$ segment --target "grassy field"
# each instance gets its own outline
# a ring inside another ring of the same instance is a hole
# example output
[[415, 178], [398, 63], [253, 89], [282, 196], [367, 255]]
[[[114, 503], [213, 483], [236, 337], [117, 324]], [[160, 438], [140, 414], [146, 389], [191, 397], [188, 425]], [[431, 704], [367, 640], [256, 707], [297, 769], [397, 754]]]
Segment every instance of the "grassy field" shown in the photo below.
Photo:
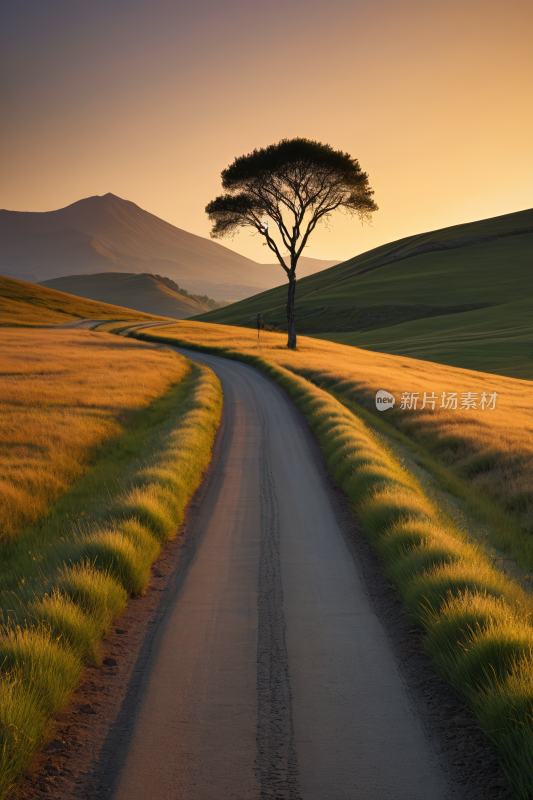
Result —
[[0, 440], [0, 514], [1, 524], [0, 545], [16, 537], [23, 526], [33, 522], [46, 512], [49, 506], [87, 471], [96, 458], [98, 448], [104, 443], [121, 435], [128, 420], [185, 375], [186, 365], [164, 349], [86, 331], [50, 330], [5, 329], [0, 330], [0, 417], [2, 434]]
[[[533, 303], [533, 286], [530, 275], [533, 252], [533, 232], [507, 235], [517, 230], [528, 231], [533, 227], [533, 209], [488, 220], [413, 237], [375, 249], [322, 272], [297, 281], [295, 313], [297, 332], [382, 351], [528, 379], [533, 378], [532, 342], [533, 324], [530, 310]], [[196, 318], [215, 323], [252, 326], [254, 314], [263, 313], [266, 325], [285, 326], [286, 285]], [[497, 239], [452, 249], [409, 255], [418, 248], [461, 238], [467, 242], [481, 236], [504, 236]], [[391, 258], [400, 259], [387, 264]]]
[[512, 377], [533, 380], [533, 297], [478, 310], [417, 320], [365, 333], [348, 332], [344, 333], [312, 334], [318, 338], [376, 351], [398, 355]]
[[85, 318], [104, 319], [129, 319], [133, 317], [146, 320], [157, 320], [165, 318], [139, 312], [133, 312], [127, 308], [89, 300], [34, 284], [0, 276], [0, 327], [39, 327], [45, 325], [57, 325]]
[[[211, 448], [221, 412], [222, 394], [219, 382], [209, 369], [197, 366], [165, 348], [145, 346], [105, 334], [44, 331], [39, 336], [49, 337], [40, 353], [41, 374], [29, 362], [24, 377], [26, 390], [17, 395], [20, 405], [11, 407], [26, 412], [25, 394], [43, 391], [42, 418], [52, 430], [55, 425], [67, 468], [77, 459], [68, 460], [82, 438], [81, 456], [95, 446], [92, 428], [78, 423], [85, 415], [102, 420], [102, 433], [116, 437], [97, 452], [93, 465], [54, 503], [43, 506], [34, 525], [18, 528], [3, 546], [0, 579], [0, 798], [6, 798], [17, 785], [32, 757], [46, 739], [48, 720], [67, 702], [87, 659], [97, 664], [99, 638], [125, 605], [128, 595], [145, 591], [151, 566], [165, 540], [176, 534], [189, 499], [198, 485], [211, 456]], [[54, 449], [50, 453], [48, 438], [38, 427], [31, 429], [31, 440], [47, 454], [31, 480], [46, 479], [44, 464], [54, 464]], [[63, 403], [46, 382], [54, 384], [52, 366], [60, 366]], [[61, 415], [79, 407], [80, 415], [66, 416], [61, 428]], [[8, 332], [29, 338], [33, 332]], [[26, 473], [21, 460], [21, 486]], [[51, 354], [52, 364], [46, 364], [46, 353]]]
[[[486, 544], [470, 535], [469, 526], [451, 512], [449, 504], [408, 468], [394, 440], [409, 444], [451, 493], [474, 504], [477, 490], [484, 501], [476, 510], [493, 518], [486, 532], [524, 562], [533, 563], [530, 535], [496, 503], [494, 485], [499, 485], [500, 499], [528, 487], [532, 452], [523, 445], [531, 426], [526, 382], [358, 350], [302, 338], [297, 353], [286, 350], [284, 334], [266, 333], [258, 344], [256, 334], [241, 328], [186, 322], [133, 335], [195, 348], [251, 363], [282, 385], [307, 417], [323, 449], [335, 479], [349, 497], [372, 544], [376, 548], [411, 614], [426, 631], [425, 644], [441, 674], [473, 709], [480, 724], [499, 747], [505, 771], [517, 796], [525, 800], [533, 794], [533, 660], [532, 595], [502, 569]], [[376, 416], [371, 413], [371, 400], [380, 387], [395, 393], [446, 393], [474, 393], [497, 394], [495, 409], [448, 410], [394, 409]], [[522, 470], [512, 473], [513, 460], [520, 460]], [[501, 458], [508, 475], [498, 473]], [[481, 474], [486, 481], [475, 488]]]

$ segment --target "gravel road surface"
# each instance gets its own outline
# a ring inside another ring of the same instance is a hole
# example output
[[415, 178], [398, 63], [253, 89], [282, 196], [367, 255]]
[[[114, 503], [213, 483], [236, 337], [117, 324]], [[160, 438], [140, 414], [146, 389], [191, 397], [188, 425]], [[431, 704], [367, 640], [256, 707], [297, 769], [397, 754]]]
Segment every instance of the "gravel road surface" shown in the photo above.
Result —
[[446, 778], [430, 745], [401, 676], [386, 634], [372, 609], [359, 572], [338, 519], [304, 419], [282, 389], [257, 370], [240, 363], [179, 350], [192, 359], [209, 365], [221, 379], [225, 395], [224, 426], [218, 462], [195, 523], [197, 546], [156, 635], [135, 701], [113, 763], [113, 800], [260, 800], [267, 798], [302, 800], [443, 800], [449, 796]]

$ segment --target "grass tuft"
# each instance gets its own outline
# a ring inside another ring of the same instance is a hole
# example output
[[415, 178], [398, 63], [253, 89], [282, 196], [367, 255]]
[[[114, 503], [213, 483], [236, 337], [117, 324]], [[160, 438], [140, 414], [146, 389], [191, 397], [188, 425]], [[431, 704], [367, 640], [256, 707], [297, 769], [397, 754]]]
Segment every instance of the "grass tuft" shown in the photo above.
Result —
[[12, 626], [3, 632], [0, 642], [0, 672], [2, 676], [16, 675], [20, 682], [32, 685], [32, 693], [36, 688], [51, 715], [61, 708], [79, 677], [82, 665], [77, 655], [62, 644], [61, 635], [53, 637], [51, 631], [41, 624], [33, 627]]
[[65, 565], [59, 569], [56, 578], [57, 589], [59, 593], [70, 599], [91, 617], [98, 629], [102, 632], [108, 627], [114, 617], [122, 611], [126, 603], [127, 594], [124, 588], [114, 578], [109, 575], [94, 569], [90, 563], [86, 561], [69, 566]]
[[83, 542], [83, 554], [90, 562], [93, 568], [101, 571], [115, 578], [128, 594], [141, 594], [146, 585], [152, 563], [147, 553], [136, 547], [130, 538], [122, 534], [117, 530], [109, 530], [96, 533]]
[[31, 614], [30, 621], [34, 620], [37, 625], [42, 624], [49, 631], [51, 638], [65, 645], [67, 649], [75, 653], [82, 658], [87, 655], [92, 664], [98, 664], [98, 654], [97, 643], [103, 631], [102, 626], [98, 624], [98, 620], [85, 611], [72, 600], [55, 589], [50, 595], [46, 595], [43, 600], [32, 603], [28, 608]]
[[376, 488], [369, 500], [354, 492], [352, 498], [358, 505], [358, 513], [365, 528], [372, 537], [376, 539], [383, 535], [388, 528], [402, 521], [415, 520], [422, 520], [430, 522], [435, 516], [435, 510], [431, 502], [420, 493], [392, 482], [383, 488]]
[[172, 499], [169, 495], [169, 488], [154, 484], [149, 485], [145, 484], [141, 487], [134, 487], [119, 499], [110, 510], [111, 515], [117, 519], [134, 517], [160, 541], [165, 541], [175, 525], [175, 514], [173, 514]]

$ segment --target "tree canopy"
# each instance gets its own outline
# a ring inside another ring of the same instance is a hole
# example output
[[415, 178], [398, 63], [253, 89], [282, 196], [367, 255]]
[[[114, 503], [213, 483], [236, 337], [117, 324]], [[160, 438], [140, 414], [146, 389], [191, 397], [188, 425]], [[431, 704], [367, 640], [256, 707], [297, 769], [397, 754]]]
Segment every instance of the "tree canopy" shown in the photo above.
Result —
[[[216, 238], [231, 236], [241, 227], [253, 228], [265, 238], [265, 243], [275, 255], [290, 281], [287, 309], [289, 347], [296, 347], [294, 324], [294, 304], [297, 262], [317, 224], [328, 219], [334, 211], [342, 209], [349, 214], [357, 215], [362, 221], [369, 221], [377, 207], [372, 198], [373, 192], [369, 186], [367, 174], [362, 171], [357, 160], [342, 151], [336, 151], [329, 145], [303, 138], [283, 139], [278, 143], [237, 158], [221, 175], [223, 189], [227, 191], [205, 206], [212, 225], [211, 237]], [[269, 220], [275, 224], [281, 239], [279, 244], [272, 235]], [[286, 250], [290, 264], [286, 264], [281, 250]]]

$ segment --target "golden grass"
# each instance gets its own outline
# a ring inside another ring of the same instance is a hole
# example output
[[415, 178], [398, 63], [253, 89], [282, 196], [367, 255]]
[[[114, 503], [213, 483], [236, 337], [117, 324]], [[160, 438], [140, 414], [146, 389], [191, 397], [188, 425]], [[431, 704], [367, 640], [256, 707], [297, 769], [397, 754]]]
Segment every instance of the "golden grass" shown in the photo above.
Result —
[[35, 521], [44, 514], [52, 503], [83, 475], [94, 461], [97, 448], [111, 439], [120, 436], [128, 419], [168, 389], [170, 385], [183, 379], [190, 369], [186, 362], [165, 348], [87, 331], [7, 329], [0, 329], [0, 430], [0, 544], [15, 538], [22, 527]]
[[[45, 325], [59, 325], [84, 318], [99, 319], [127, 319], [132, 316], [132, 311], [122, 307], [86, 299], [35, 284], [0, 276], [0, 327], [37, 327]], [[142, 312], [133, 312], [136, 319], [154, 320], [163, 318]]]
[[[286, 335], [272, 332], [261, 332], [259, 346], [256, 331], [229, 326], [183, 321], [152, 330], [158, 338], [166, 336], [188, 342], [261, 357], [278, 364], [344, 396], [421, 444], [444, 464], [517, 516], [526, 530], [533, 533], [533, 417], [531, 411], [531, 382], [370, 351], [300, 336], [296, 353], [286, 349]], [[443, 392], [457, 392], [460, 406], [462, 393], [498, 394], [495, 410], [447, 410], [439, 408]], [[395, 394], [396, 404], [393, 410], [378, 412], [375, 405], [375, 394], [380, 388]], [[398, 409], [403, 392], [419, 393], [418, 408], [409, 410]], [[435, 410], [421, 409], [424, 393], [437, 395]]]

